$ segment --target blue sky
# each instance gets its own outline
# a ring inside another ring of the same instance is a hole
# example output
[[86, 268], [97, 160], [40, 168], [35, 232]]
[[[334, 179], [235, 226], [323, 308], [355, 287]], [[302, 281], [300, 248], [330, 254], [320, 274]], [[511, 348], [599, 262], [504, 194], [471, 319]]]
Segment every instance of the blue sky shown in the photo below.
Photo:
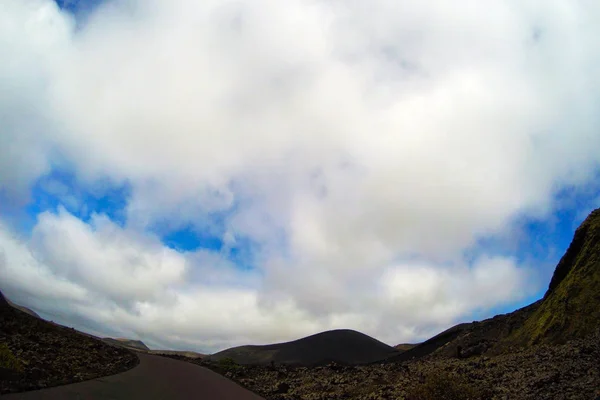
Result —
[[[0, 69], [0, 117], [7, 121], [0, 134], [0, 289], [10, 297], [59, 322], [99, 334], [143, 339], [149, 346], [211, 351], [234, 345], [288, 340], [328, 329], [352, 327], [392, 344], [422, 340], [453, 324], [511, 311], [541, 297], [578, 224], [600, 203], [599, 166], [600, 124], [594, 104], [600, 104], [595, 11], [573, 4], [569, 20], [559, 8], [534, 10], [497, 1], [466, 14], [458, 8], [417, 1], [391, 9], [387, 2], [376, 0], [368, 17], [360, 8], [324, 3], [312, 9], [301, 1], [275, 3], [120, 2], [42, 0], [30, 6], [11, 0], [4, 19], [0, 16], [0, 57], [16, 61]], [[544, 33], [531, 43], [531, 31]]]
[[56, 4], [62, 9], [74, 15], [78, 20], [83, 21], [87, 18], [87, 16], [91, 13], [99, 6], [103, 3], [106, 3], [102, 0], [56, 0]]

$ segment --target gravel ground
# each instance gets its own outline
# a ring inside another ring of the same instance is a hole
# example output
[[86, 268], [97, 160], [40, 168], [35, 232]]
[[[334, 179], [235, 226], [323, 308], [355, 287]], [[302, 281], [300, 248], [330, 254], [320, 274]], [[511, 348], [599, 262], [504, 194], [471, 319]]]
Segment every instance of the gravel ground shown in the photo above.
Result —
[[600, 332], [583, 339], [574, 340], [562, 345], [542, 345], [518, 350], [512, 353], [488, 357], [484, 355], [461, 359], [430, 356], [416, 361], [359, 366], [345, 366], [333, 364], [321, 367], [257, 366], [230, 366], [225, 368], [209, 364], [205, 361], [187, 359], [192, 362], [210, 367], [269, 400], [288, 400], [362, 399], [367, 400], [390, 399], [407, 399], [431, 378], [447, 377], [477, 390], [485, 399], [571, 399], [594, 400], [600, 393]]

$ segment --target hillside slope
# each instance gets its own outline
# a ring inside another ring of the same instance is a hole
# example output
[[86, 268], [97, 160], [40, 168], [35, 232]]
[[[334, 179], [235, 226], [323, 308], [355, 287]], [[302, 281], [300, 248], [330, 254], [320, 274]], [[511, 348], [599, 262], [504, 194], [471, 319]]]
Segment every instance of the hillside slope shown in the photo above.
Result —
[[0, 342], [3, 346], [0, 355], [5, 362], [8, 358], [16, 360], [10, 367], [0, 368], [0, 394], [30, 390], [76, 382], [125, 371], [136, 365], [138, 360], [134, 354], [127, 350], [110, 346], [95, 338], [78, 332], [72, 329], [40, 319], [12, 307], [0, 292]]
[[421, 358], [430, 355], [434, 357], [468, 357], [490, 352], [496, 354], [508, 352], [517, 347], [540, 343], [556, 344], [593, 334], [600, 326], [600, 209], [592, 212], [575, 232], [573, 241], [557, 266], [545, 296], [537, 302], [507, 314], [503, 314], [481, 321], [459, 324], [400, 354], [389, 359], [391, 363]]
[[37, 313], [30, 309], [26, 307], [18, 305], [7, 299], [4, 300], [8, 303], [8, 304], [14, 308], [26, 313], [32, 316], [37, 318], [41, 318]]
[[0, 292], [0, 306], [7, 305], [8, 305], [16, 309], [26, 313], [37, 318], [40, 318], [40, 316], [32, 310], [14, 303], [7, 298]]
[[524, 323], [522, 327], [511, 335], [510, 341], [518, 344], [557, 343], [563, 343], [569, 340], [586, 336], [595, 332], [600, 326], [600, 208], [591, 213], [575, 232], [574, 237], [567, 251], [560, 261], [554, 273], [548, 289], [540, 305]]
[[225, 350], [207, 357], [206, 359], [212, 361], [218, 361], [229, 357], [240, 364], [268, 364], [272, 362], [278, 364], [301, 365], [314, 365], [325, 364], [332, 361], [342, 364], [363, 364], [385, 359], [399, 353], [396, 349], [364, 334], [351, 330], [342, 329], [324, 332], [290, 342], [259, 346], [241, 346]]

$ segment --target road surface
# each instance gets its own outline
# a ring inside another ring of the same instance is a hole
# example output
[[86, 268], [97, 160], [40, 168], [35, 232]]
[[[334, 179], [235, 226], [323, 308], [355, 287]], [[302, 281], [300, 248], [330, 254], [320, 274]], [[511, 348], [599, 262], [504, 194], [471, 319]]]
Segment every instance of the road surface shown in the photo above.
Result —
[[136, 399], [185, 400], [189, 399], [210, 400], [264, 400], [263, 398], [245, 389], [226, 378], [206, 368], [186, 362], [158, 356], [137, 353], [140, 359], [139, 365], [124, 373], [73, 384], [46, 389], [2, 396], [2, 399], [11, 400], [51, 399], [60, 400], [127, 400]]

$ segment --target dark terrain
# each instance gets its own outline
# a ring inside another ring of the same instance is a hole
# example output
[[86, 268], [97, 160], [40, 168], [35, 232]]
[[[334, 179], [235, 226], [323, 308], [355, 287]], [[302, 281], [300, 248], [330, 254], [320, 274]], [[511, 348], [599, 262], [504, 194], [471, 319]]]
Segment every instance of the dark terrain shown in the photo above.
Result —
[[266, 365], [271, 363], [308, 366], [325, 364], [329, 362], [334, 362], [342, 364], [364, 364], [390, 357], [399, 353], [396, 349], [364, 334], [351, 330], [340, 329], [317, 334], [290, 342], [259, 346], [242, 346], [228, 349], [205, 358], [210, 361], [217, 361], [225, 359], [231, 359], [239, 364], [259, 364]]
[[[465, 399], [525, 399], [529, 400], [574, 399], [594, 400], [600, 389], [600, 332], [582, 339], [577, 339], [563, 345], [540, 345], [493, 357], [481, 356], [466, 358], [425, 358], [399, 363], [391, 363], [354, 366], [345, 366], [334, 364], [316, 367], [292, 367], [283, 365], [267, 366], [241, 366], [211, 365], [201, 360], [189, 361], [212, 368], [267, 399], [274, 400], [312, 400], [359, 399], [368, 400], [391, 399]], [[444, 397], [415, 395], [431, 382], [442, 385], [451, 395]], [[451, 393], [458, 387], [459, 393]]]

